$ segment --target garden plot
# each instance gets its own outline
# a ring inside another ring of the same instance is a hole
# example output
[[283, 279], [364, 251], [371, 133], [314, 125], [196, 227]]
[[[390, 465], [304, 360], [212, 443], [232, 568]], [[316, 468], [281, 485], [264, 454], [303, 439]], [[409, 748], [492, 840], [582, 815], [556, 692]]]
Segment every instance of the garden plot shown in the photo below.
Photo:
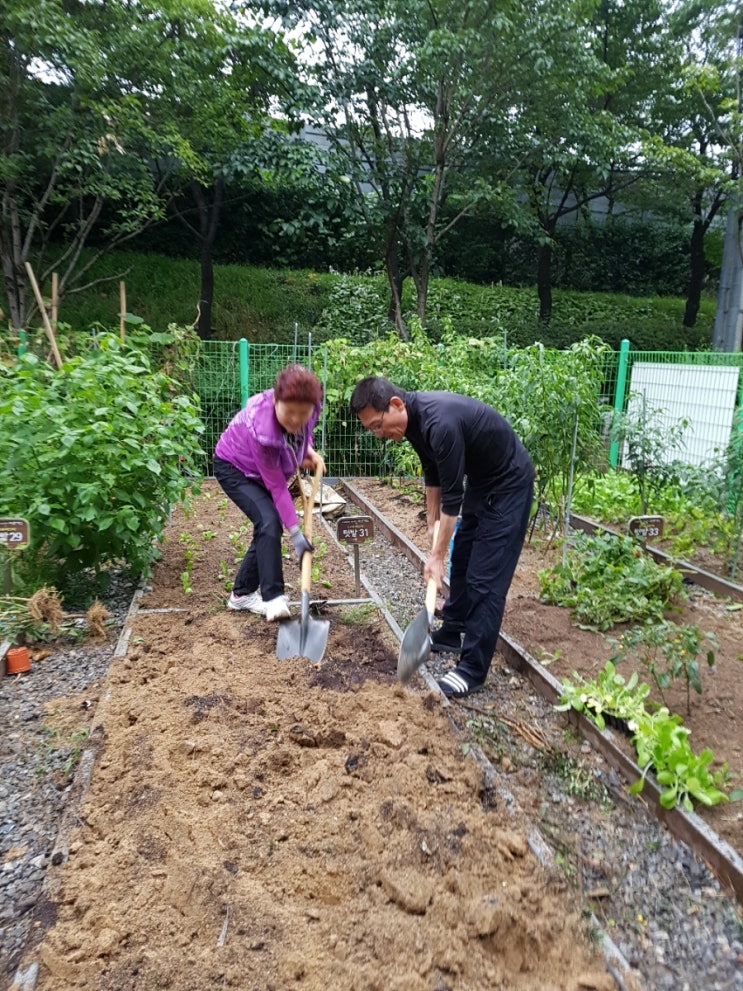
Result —
[[[233, 572], [242, 520], [210, 485], [189, 516], [173, 514], [162, 559], [130, 625], [127, 646], [110, 666], [91, 734], [97, 755], [75, 827], [66, 839], [70, 857], [50, 872], [44, 907], [45, 931], [31, 954], [41, 961], [39, 991], [81, 988], [129, 989], [215, 987], [365, 991], [500, 987], [549, 991], [616, 987], [595, 945], [588, 942], [578, 896], [560, 873], [537, 859], [527, 841], [528, 826], [515, 823], [481, 768], [465, 755], [436, 694], [404, 690], [394, 681], [398, 646], [374, 611], [334, 606], [326, 657], [319, 668], [300, 658], [276, 661], [276, 629], [255, 616], [225, 611], [225, 576]], [[336, 600], [355, 596], [353, 574], [344, 555], [330, 540], [324, 550], [319, 539], [314, 590]], [[297, 579], [296, 566], [286, 563], [287, 578]]]
[[[680, 679], [664, 692], [670, 710], [682, 715], [684, 724], [691, 730], [690, 742], [695, 752], [711, 747], [716, 759], [715, 767], [727, 762], [731, 778], [730, 790], [743, 788], [743, 740], [740, 729], [740, 714], [743, 710], [743, 611], [738, 604], [716, 598], [709, 592], [692, 586], [687, 589], [689, 597], [668, 614], [678, 624], [692, 624], [716, 637], [715, 666], [710, 670], [703, 658], [700, 663], [701, 694], [691, 692], [691, 711], [686, 712], [686, 691]], [[619, 636], [625, 626], [617, 627], [603, 635], [578, 627], [567, 609], [540, 602], [539, 570], [552, 565], [560, 554], [538, 537], [524, 547], [507, 602], [503, 630], [561, 681], [577, 672], [585, 678], [595, 678], [615, 651], [608, 638]], [[353, 485], [421, 549], [427, 546], [425, 523], [421, 517], [422, 499], [419, 482], [400, 489], [372, 480], [355, 479]], [[743, 857], [743, 809], [740, 801], [708, 808], [697, 806], [697, 811], [721, 837]], [[648, 671], [628, 659], [619, 669], [628, 677], [635, 670], [642, 680], [649, 681]], [[495, 678], [490, 677], [489, 688], [498, 697]], [[499, 669], [497, 653], [492, 671], [495, 676]], [[653, 689], [651, 699], [663, 701]], [[487, 699], [487, 691], [472, 701]]]

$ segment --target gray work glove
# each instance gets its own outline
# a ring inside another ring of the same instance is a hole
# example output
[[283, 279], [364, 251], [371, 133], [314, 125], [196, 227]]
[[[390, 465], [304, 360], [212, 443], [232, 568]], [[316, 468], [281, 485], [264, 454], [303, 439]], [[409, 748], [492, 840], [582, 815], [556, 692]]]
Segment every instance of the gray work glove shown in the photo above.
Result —
[[289, 529], [289, 535], [292, 542], [299, 566], [301, 566], [303, 555], [308, 552], [311, 553], [315, 550], [313, 544], [309, 541], [301, 530], [298, 525]]

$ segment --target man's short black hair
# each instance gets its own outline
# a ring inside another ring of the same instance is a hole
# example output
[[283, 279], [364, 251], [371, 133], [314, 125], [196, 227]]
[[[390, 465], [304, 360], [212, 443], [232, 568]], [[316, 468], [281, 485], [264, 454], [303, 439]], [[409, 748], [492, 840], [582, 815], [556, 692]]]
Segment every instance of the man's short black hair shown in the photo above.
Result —
[[376, 411], [382, 412], [388, 409], [392, 397], [404, 398], [406, 392], [382, 376], [371, 376], [361, 380], [355, 387], [350, 400], [350, 410], [357, 415], [363, 408], [370, 407]]

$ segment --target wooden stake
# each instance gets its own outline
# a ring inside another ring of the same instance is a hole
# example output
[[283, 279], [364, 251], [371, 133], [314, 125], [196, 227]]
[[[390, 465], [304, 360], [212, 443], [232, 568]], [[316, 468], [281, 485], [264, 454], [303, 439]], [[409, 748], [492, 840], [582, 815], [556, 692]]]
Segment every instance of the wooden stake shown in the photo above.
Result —
[[51, 323], [56, 334], [58, 323], [58, 305], [59, 301], [58, 296], [58, 273], [54, 272], [52, 275], [52, 292]]
[[41, 295], [37, 281], [30, 263], [26, 260], [25, 265], [44, 324], [48, 339], [51, 346], [54, 358], [58, 369], [61, 369], [63, 362], [57, 344], [55, 335]]
[[120, 337], [121, 341], [125, 340], [126, 333], [125, 326], [126, 304], [126, 290], [124, 281], [119, 281], [120, 301]]

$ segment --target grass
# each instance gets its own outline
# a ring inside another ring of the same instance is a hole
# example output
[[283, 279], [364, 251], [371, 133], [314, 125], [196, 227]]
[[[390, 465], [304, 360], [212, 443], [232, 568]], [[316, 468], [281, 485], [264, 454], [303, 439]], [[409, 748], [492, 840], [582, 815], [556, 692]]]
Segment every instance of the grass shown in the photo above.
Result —
[[[593, 332], [615, 347], [624, 336], [630, 337], [633, 347], [677, 350], [710, 346], [716, 303], [711, 297], [703, 300], [696, 328], [688, 330], [680, 326], [685, 302], [677, 297], [632, 297], [618, 294], [554, 291], [553, 319], [548, 329], [537, 323], [537, 290], [473, 284], [443, 277], [431, 280], [428, 315], [429, 331], [436, 337], [449, 321], [458, 333], [474, 336], [506, 332], [509, 344], [517, 345], [540, 340], [547, 346], [563, 348]], [[296, 336], [303, 342], [311, 332], [316, 343], [337, 336], [347, 337], [354, 330], [363, 337], [374, 322], [385, 324], [387, 289], [385, 275], [349, 276], [305, 270], [268, 269], [232, 264], [214, 266], [213, 338], [217, 340], [234, 340], [244, 337], [255, 343], [291, 343]], [[193, 325], [197, 319], [200, 284], [199, 263], [157, 254], [119, 251], [100, 258], [85, 281], [102, 280], [84, 292], [68, 294], [60, 306], [59, 320], [81, 331], [97, 325], [115, 329], [119, 322], [119, 281], [125, 281], [127, 311], [141, 318], [155, 331], [164, 331], [169, 324]], [[412, 285], [407, 279], [404, 296], [406, 312], [413, 310]]]

